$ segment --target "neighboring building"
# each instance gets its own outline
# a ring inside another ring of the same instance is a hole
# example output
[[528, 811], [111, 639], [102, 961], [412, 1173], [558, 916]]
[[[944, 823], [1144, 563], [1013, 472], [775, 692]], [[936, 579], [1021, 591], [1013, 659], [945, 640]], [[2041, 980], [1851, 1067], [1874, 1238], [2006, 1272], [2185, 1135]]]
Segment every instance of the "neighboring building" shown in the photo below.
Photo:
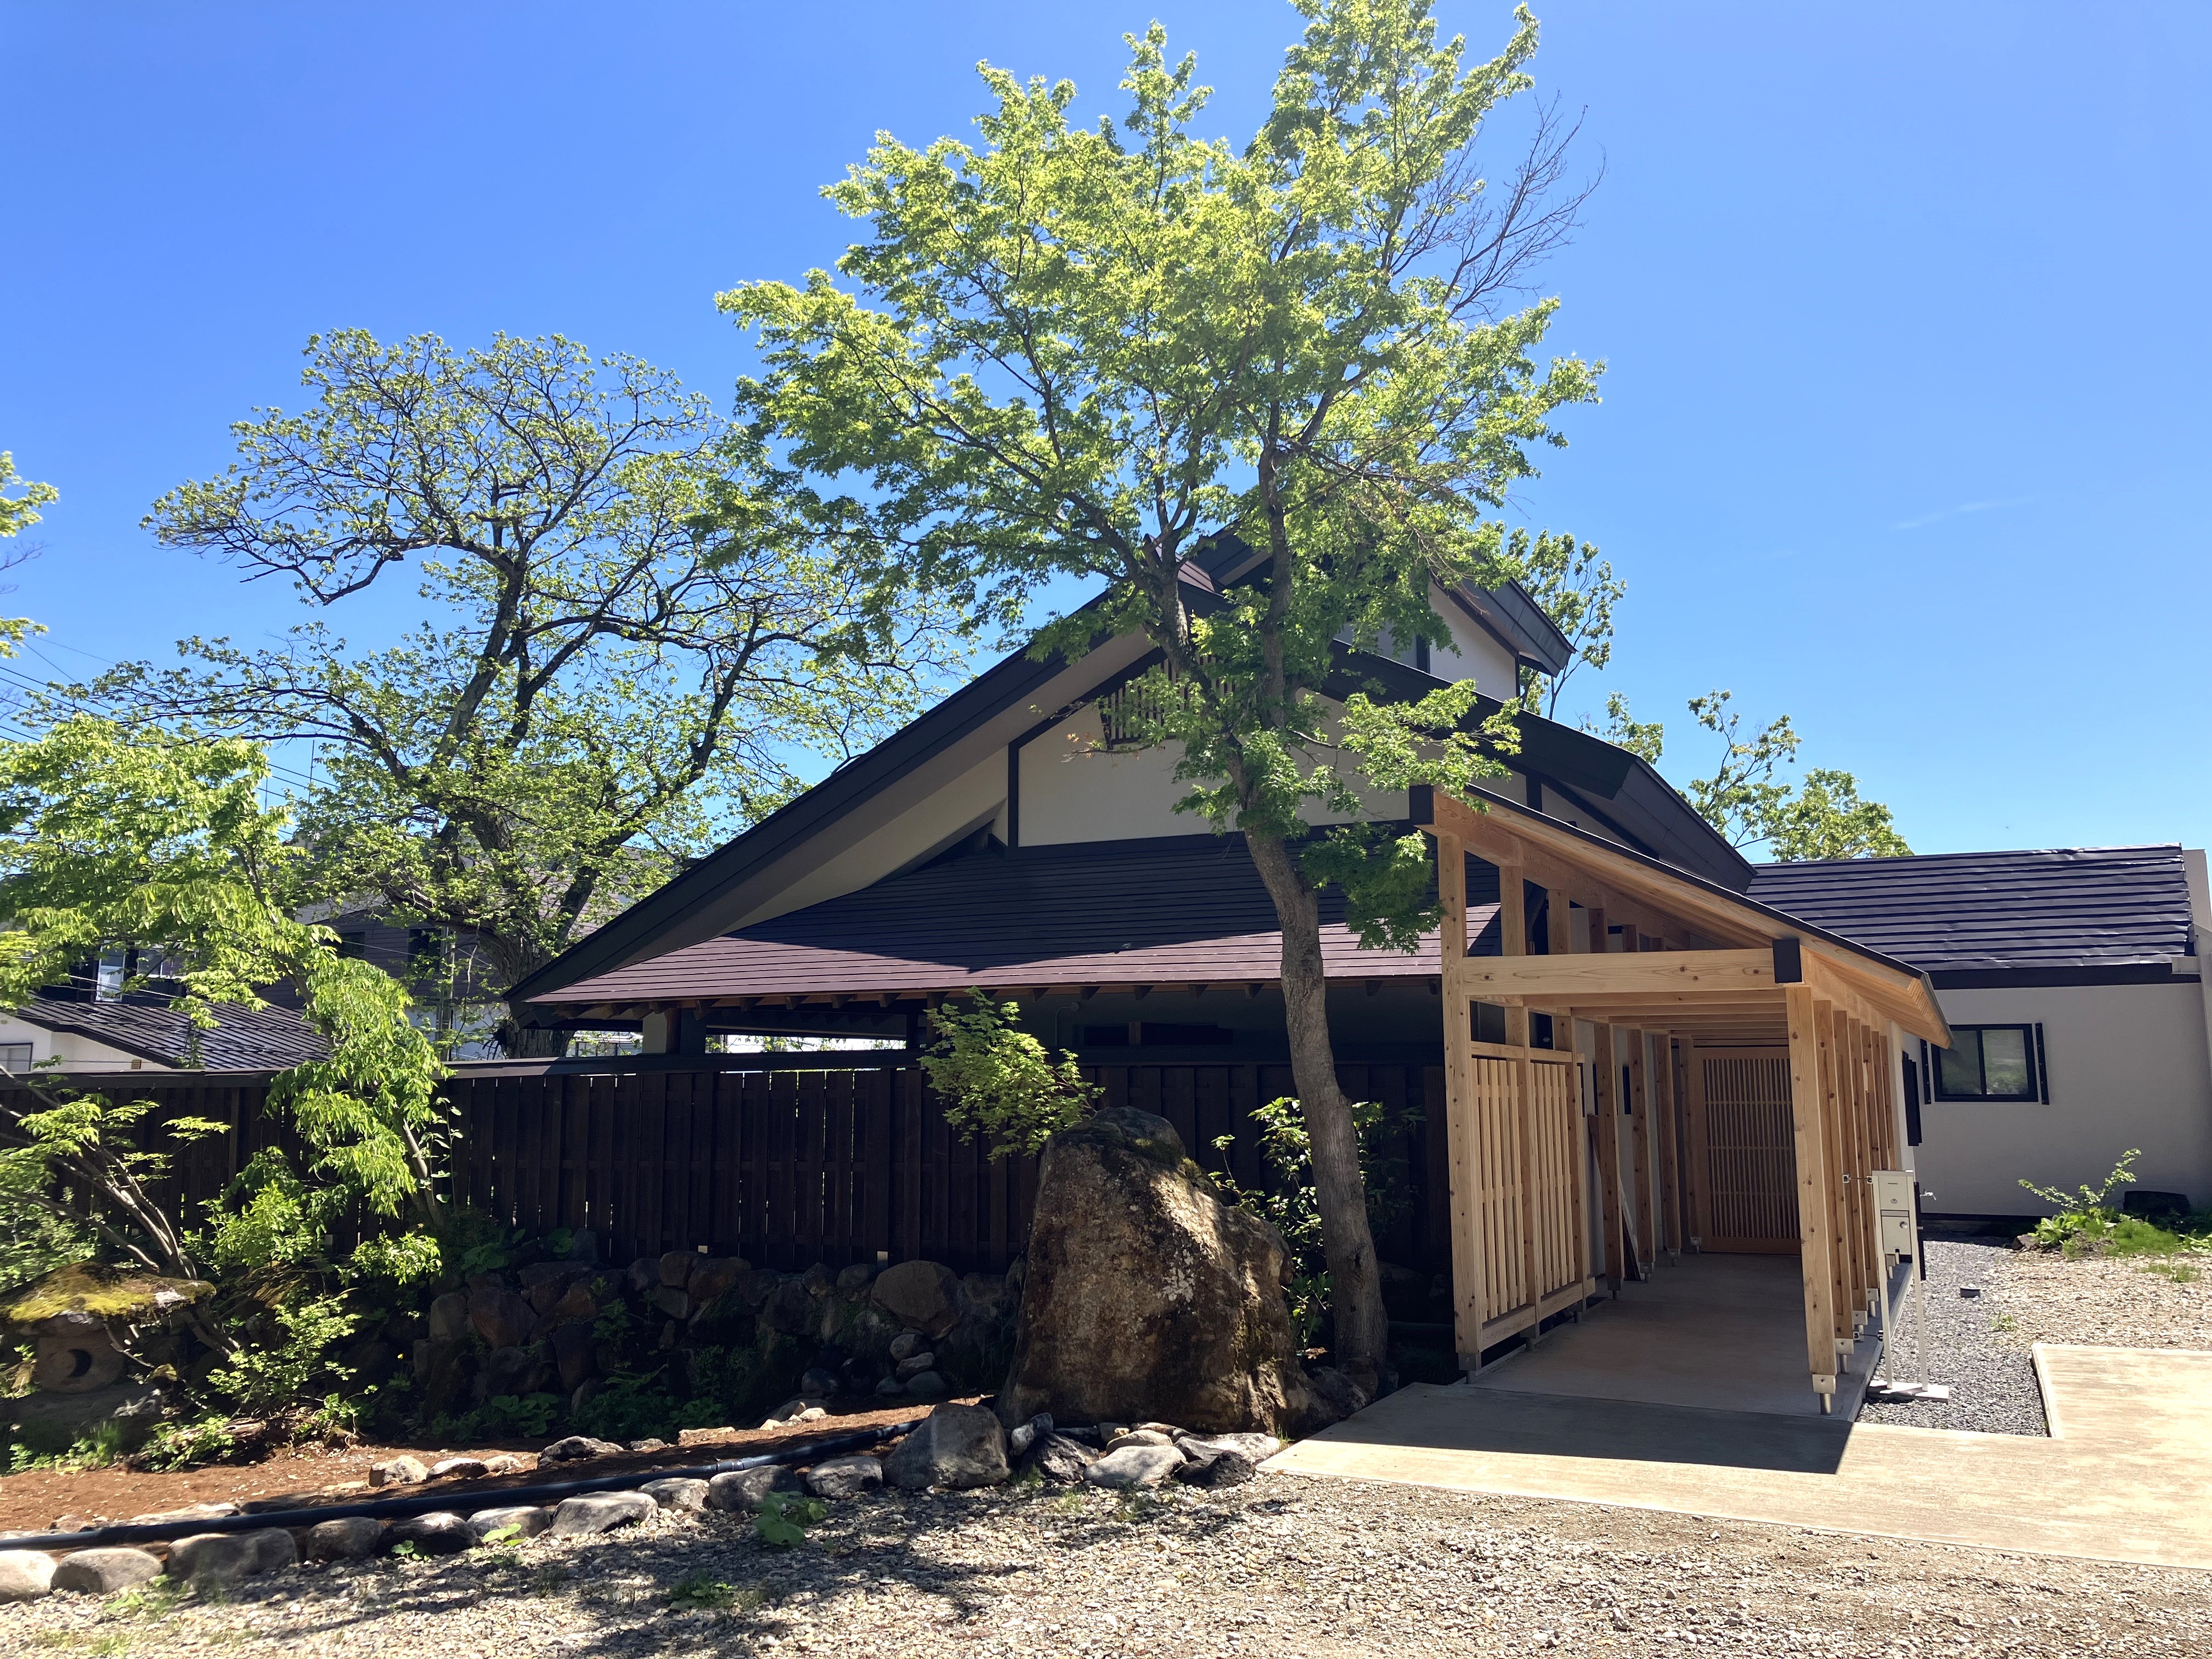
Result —
[[42, 996], [0, 1018], [0, 1066], [20, 1076], [41, 1061], [58, 1059], [70, 1071], [262, 1070], [283, 1068], [327, 1054], [327, 1045], [310, 1024], [290, 1010], [272, 1006], [255, 1010], [228, 1006], [218, 1010], [219, 1026], [199, 1031], [158, 994], [132, 994], [116, 1000]]
[[2021, 1179], [2064, 1189], [2100, 1182], [2124, 1151], [2140, 1149], [2136, 1185], [2212, 1208], [2212, 1039], [2200, 941], [2212, 936], [2203, 852], [2164, 846], [1964, 854], [1760, 866], [1750, 892], [1754, 899], [1911, 963], [1929, 975], [1956, 1040], [1948, 1052], [1916, 1045], [1908, 1086], [1917, 1094], [1917, 1169], [1933, 1213], [1990, 1216], [2045, 1213], [2050, 1207], [2020, 1188]]

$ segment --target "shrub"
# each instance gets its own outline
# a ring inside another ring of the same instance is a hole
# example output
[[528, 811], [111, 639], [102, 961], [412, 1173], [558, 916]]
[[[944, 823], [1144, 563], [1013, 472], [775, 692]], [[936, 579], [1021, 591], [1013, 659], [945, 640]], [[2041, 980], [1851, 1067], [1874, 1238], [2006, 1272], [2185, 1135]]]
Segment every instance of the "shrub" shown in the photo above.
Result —
[[1035, 1153], [1051, 1133], [1079, 1122], [1095, 1110], [1101, 1097], [1070, 1056], [1055, 1060], [1039, 1040], [1019, 1028], [1018, 1003], [996, 1005], [971, 989], [972, 1007], [948, 1002], [926, 1015], [937, 1042], [921, 1059], [932, 1087], [943, 1099], [945, 1121], [968, 1139], [988, 1135], [993, 1158], [1013, 1152]]
[[132, 1461], [137, 1467], [157, 1471], [172, 1471], [226, 1461], [235, 1454], [237, 1447], [221, 1415], [208, 1415], [194, 1419], [181, 1419], [160, 1425]]

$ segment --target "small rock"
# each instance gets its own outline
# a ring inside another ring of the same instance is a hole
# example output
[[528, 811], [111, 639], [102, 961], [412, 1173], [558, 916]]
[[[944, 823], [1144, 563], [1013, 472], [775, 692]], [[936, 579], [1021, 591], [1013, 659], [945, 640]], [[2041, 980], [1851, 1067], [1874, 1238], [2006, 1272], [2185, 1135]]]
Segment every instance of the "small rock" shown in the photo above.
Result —
[[477, 1545], [479, 1536], [459, 1515], [450, 1511], [439, 1511], [401, 1519], [392, 1524], [386, 1535], [387, 1541], [395, 1547], [402, 1544], [411, 1544], [418, 1553], [427, 1555], [455, 1554]]
[[1204, 1436], [1182, 1435], [1177, 1437], [1176, 1444], [1188, 1455], [1192, 1455], [1193, 1446], [1238, 1451], [1256, 1466], [1283, 1449], [1284, 1442], [1271, 1435], [1256, 1432], [1231, 1432]]
[[484, 1469], [486, 1475], [499, 1476], [522, 1472], [530, 1467], [522, 1458], [512, 1454], [501, 1454], [485, 1461]]
[[240, 1511], [238, 1504], [225, 1501], [202, 1503], [172, 1510], [150, 1513], [131, 1517], [125, 1524], [172, 1523], [223, 1518], [238, 1515]]
[[715, 1428], [685, 1429], [679, 1431], [678, 1444], [682, 1448], [734, 1443], [740, 1431], [731, 1426]]
[[108, 1523], [105, 1517], [83, 1516], [70, 1513], [56, 1517], [50, 1529], [55, 1532], [76, 1532], [94, 1530]]
[[799, 1492], [804, 1486], [793, 1470], [778, 1464], [740, 1471], [731, 1471], [714, 1476], [708, 1483], [708, 1506], [717, 1510], [747, 1512], [757, 1510], [771, 1492]]
[[1085, 1469], [1083, 1479], [1090, 1484], [1117, 1491], [1156, 1486], [1184, 1463], [1183, 1455], [1172, 1445], [1129, 1444], [1107, 1454]]
[[384, 1543], [385, 1522], [373, 1516], [348, 1516], [325, 1521], [307, 1529], [302, 1553], [311, 1560], [345, 1560], [366, 1559], [380, 1552]]
[[814, 1496], [827, 1499], [844, 1499], [883, 1485], [884, 1477], [884, 1463], [873, 1456], [858, 1455], [832, 1458], [813, 1467], [805, 1478], [806, 1487]]
[[1175, 1443], [1171, 1436], [1156, 1429], [1139, 1427], [1127, 1430], [1107, 1442], [1106, 1449], [1109, 1453], [1127, 1446], [1170, 1446]]
[[889, 1348], [890, 1357], [895, 1361], [903, 1361], [924, 1346], [927, 1340], [920, 1331], [908, 1329], [902, 1331], [892, 1340]]
[[1131, 1425], [1133, 1432], [1147, 1431], [1161, 1433], [1167, 1437], [1169, 1444], [1173, 1443], [1188, 1431], [1176, 1425], [1156, 1421], [1146, 1421]]
[[428, 1470], [421, 1461], [410, 1455], [404, 1455], [372, 1464], [368, 1480], [373, 1487], [418, 1483], [428, 1478]]
[[1038, 1436], [1024, 1459], [1024, 1468], [1035, 1470], [1046, 1481], [1060, 1485], [1080, 1484], [1097, 1455], [1075, 1439], [1063, 1434], [1048, 1431]]
[[1233, 1448], [1207, 1446], [1194, 1438], [1186, 1438], [1176, 1445], [1187, 1462], [1172, 1472], [1176, 1480], [1196, 1486], [1209, 1488], [1244, 1484], [1256, 1477], [1256, 1462], [1244, 1453]]
[[1307, 1379], [1311, 1390], [1338, 1419], [1352, 1416], [1370, 1403], [1370, 1396], [1358, 1382], [1339, 1368], [1322, 1365], [1310, 1372]]
[[800, 1419], [809, 1409], [818, 1409], [821, 1404], [819, 1401], [799, 1396], [787, 1401], [772, 1413], [772, 1420], [780, 1424]]
[[512, 1527], [519, 1539], [532, 1538], [544, 1532], [550, 1525], [554, 1516], [550, 1509], [538, 1506], [517, 1505], [490, 1508], [473, 1512], [467, 1518], [467, 1525], [480, 1540], [487, 1538], [493, 1533]]
[[157, 1558], [141, 1548], [92, 1548], [65, 1555], [52, 1571], [52, 1589], [106, 1595], [145, 1583], [160, 1575], [163, 1566]]
[[917, 1491], [933, 1486], [967, 1488], [998, 1484], [1010, 1476], [1006, 1434], [994, 1412], [982, 1407], [950, 1405], [939, 1407], [909, 1433], [884, 1463], [884, 1479], [905, 1491]]
[[564, 1437], [546, 1447], [539, 1454], [540, 1467], [547, 1463], [579, 1461], [620, 1454], [624, 1448], [613, 1443], [579, 1435]]
[[1129, 1425], [1115, 1422], [1102, 1421], [1096, 1425], [1096, 1432], [1102, 1448], [1121, 1435], [1127, 1432]]
[[271, 1528], [249, 1532], [195, 1534], [175, 1541], [169, 1548], [167, 1572], [171, 1578], [199, 1584], [231, 1583], [241, 1577], [295, 1564], [298, 1550], [289, 1531]]
[[933, 1370], [936, 1364], [936, 1357], [933, 1352], [925, 1350], [913, 1353], [897, 1362], [895, 1373], [902, 1382], [925, 1371]]
[[671, 1449], [669, 1442], [655, 1437], [648, 1437], [627, 1443], [623, 1449], [630, 1453], [653, 1453]]
[[923, 1370], [905, 1381], [906, 1393], [916, 1400], [933, 1401], [945, 1398], [951, 1393], [950, 1383], [937, 1370]]
[[652, 1498], [660, 1508], [696, 1512], [706, 1508], [708, 1489], [708, 1481], [694, 1478], [670, 1477], [643, 1483], [638, 1490]]
[[830, 1372], [817, 1365], [809, 1369], [802, 1375], [799, 1384], [802, 1395], [825, 1400], [839, 1391], [839, 1380]]
[[56, 1567], [54, 1559], [43, 1552], [27, 1550], [0, 1550], [0, 1602], [36, 1599], [49, 1595]]
[[434, 1480], [447, 1478], [475, 1479], [483, 1477], [490, 1473], [486, 1461], [468, 1457], [450, 1457], [432, 1465], [428, 1471], [428, 1478]]
[[1037, 1431], [1032, 1424], [1024, 1422], [1010, 1431], [1008, 1436], [1009, 1457], [1018, 1461], [1026, 1454], [1036, 1437]]
[[903, 1395], [906, 1391], [905, 1385], [895, 1376], [886, 1376], [878, 1383], [874, 1391], [877, 1395], [882, 1397], [891, 1397]]
[[866, 1288], [876, 1275], [874, 1264], [863, 1262], [851, 1265], [841, 1269], [836, 1279], [836, 1288], [840, 1292], [850, 1294]]
[[618, 1492], [582, 1495], [563, 1500], [556, 1509], [550, 1531], [556, 1536], [592, 1535], [643, 1521], [658, 1512], [659, 1504], [643, 1492]]

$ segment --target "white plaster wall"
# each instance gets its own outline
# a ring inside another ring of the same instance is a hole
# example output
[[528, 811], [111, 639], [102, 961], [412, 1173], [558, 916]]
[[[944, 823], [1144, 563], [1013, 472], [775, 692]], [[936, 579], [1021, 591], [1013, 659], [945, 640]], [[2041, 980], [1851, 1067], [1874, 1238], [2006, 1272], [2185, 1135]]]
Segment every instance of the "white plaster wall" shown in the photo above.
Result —
[[2199, 981], [2182, 979], [2171, 984], [1941, 991], [1937, 1000], [1953, 1024], [2043, 1023], [2051, 1103], [1927, 1101], [1922, 1109], [1923, 1139], [1914, 1161], [1933, 1213], [2040, 1214], [2050, 1208], [2017, 1185], [2021, 1178], [2065, 1189], [2101, 1181], [2123, 1151], [2140, 1147], [2136, 1185], [2185, 1193], [2197, 1206], [2212, 1206], [2212, 1063], [2208, 1063], [2204, 998]]
[[165, 1071], [170, 1068], [76, 1034], [54, 1031], [14, 1017], [0, 1017], [0, 1042], [31, 1042], [33, 1063], [57, 1057], [70, 1066], [85, 1069]]
[[1438, 678], [1449, 680], [1474, 678], [1481, 692], [1503, 700], [1517, 692], [1517, 662], [1512, 653], [1437, 588], [1431, 588], [1431, 603], [1437, 614], [1445, 621], [1452, 635], [1452, 646], [1432, 645], [1431, 672]]

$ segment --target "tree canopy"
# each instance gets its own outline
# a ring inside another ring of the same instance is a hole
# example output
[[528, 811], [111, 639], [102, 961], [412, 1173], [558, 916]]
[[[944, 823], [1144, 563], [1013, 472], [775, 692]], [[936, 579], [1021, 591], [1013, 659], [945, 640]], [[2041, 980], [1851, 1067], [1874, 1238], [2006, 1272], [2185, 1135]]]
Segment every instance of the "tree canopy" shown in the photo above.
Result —
[[[783, 498], [861, 575], [878, 616], [916, 593], [939, 598], [978, 628], [1016, 626], [1048, 585], [1074, 578], [1098, 595], [1086, 610], [1048, 619], [1031, 649], [1079, 656], [1098, 635], [1143, 632], [1162, 658], [1136, 688], [1139, 738], [1176, 744], [1185, 809], [1244, 835], [1282, 922], [1289, 1036], [1328, 1242], [1340, 1352], [1358, 1364], [1379, 1362], [1385, 1340], [1352, 1115], [1336, 1085], [1325, 1012], [1316, 904], [1323, 884], [1342, 883], [1368, 939], [1402, 948], [1436, 917], [1422, 839], [1321, 823], [1362, 815], [1374, 790], [1493, 772], [1508, 727], [1478, 728], [1471, 681], [1405, 706], [1331, 685], [1352, 647], [1450, 641], [1432, 596], [1465, 582], [1498, 582], [1513, 568], [1494, 512], [1558, 434], [1554, 412], [1594, 397], [1596, 369], [1574, 358], [1538, 359], [1555, 302], [1523, 305], [1533, 264], [1569, 233], [1579, 196], [1558, 194], [1566, 132], [1542, 110], [1498, 180], [1478, 167], [1474, 145], [1498, 106], [1528, 91], [1537, 25], [1525, 10], [1499, 56], [1468, 64], [1461, 40], [1440, 40], [1426, 0], [1301, 0], [1304, 34], [1287, 52], [1264, 124], [1244, 147], [1196, 136], [1209, 93], [1158, 25], [1129, 40], [1126, 117], [1076, 125], [1074, 86], [981, 68], [991, 99], [973, 144], [946, 137], [919, 149], [885, 135], [828, 197], [865, 230], [832, 273], [733, 287], [719, 303], [757, 337], [764, 371], [738, 388], [748, 433], [795, 476]], [[1187, 604], [1194, 556], [1218, 573]]]
[[304, 895], [338, 907], [365, 904], [465, 934], [495, 992], [544, 964], [592, 926], [793, 791], [804, 750], [843, 757], [906, 716], [933, 687], [942, 636], [927, 605], [878, 602], [833, 552], [784, 533], [785, 520], [761, 510], [747, 445], [672, 376], [630, 356], [599, 357], [559, 336], [458, 350], [429, 335], [386, 345], [356, 329], [310, 340], [303, 412], [264, 411], [234, 426], [240, 459], [218, 478], [184, 484], [157, 501], [147, 522], [163, 543], [228, 561], [247, 580], [286, 579], [315, 611], [333, 611], [374, 587], [410, 580], [427, 617], [383, 645], [356, 646], [318, 617], [271, 647], [191, 638], [177, 668], [130, 663], [83, 693], [129, 702], [184, 729], [313, 743], [322, 775], [299, 804]]

